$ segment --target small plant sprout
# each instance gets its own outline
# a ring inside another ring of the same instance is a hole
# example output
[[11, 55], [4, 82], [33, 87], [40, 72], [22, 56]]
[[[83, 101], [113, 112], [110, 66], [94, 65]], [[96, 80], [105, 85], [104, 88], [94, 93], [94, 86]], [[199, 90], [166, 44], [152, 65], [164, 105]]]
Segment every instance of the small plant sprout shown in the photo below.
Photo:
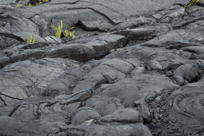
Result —
[[34, 4], [30, 3], [27, 4], [27, 6], [36, 6], [49, 2], [49, 0], [42, 0]]
[[70, 28], [64, 31], [63, 34], [66, 38], [69, 38], [74, 39], [75, 37], [75, 31], [72, 31], [76, 28], [74, 27], [70, 27]]
[[36, 43], [36, 39], [31, 35], [32, 36], [29, 36], [26, 40], [27, 43], [30, 44]]
[[23, 6], [22, 4], [16, 4], [16, 7], [19, 8]]
[[56, 26], [54, 26], [55, 33], [54, 36], [58, 38], [61, 38], [63, 36], [67, 38], [69, 38], [74, 39], [75, 37], [75, 30], [74, 32], [75, 27], [68, 27], [68, 29], [63, 31], [63, 27], [64, 25], [62, 19], [59, 24]]
[[54, 27], [55, 33], [55, 37], [60, 38], [61, 38], [63, 25], [63, 21], [61, 20], [59, 25], [58, 23], [58, 25]]
[[66, 38], [69, 38], [74, 39], [75, 37], [75, 32], [73, 31], [65, 30], [63, 33]]
[[49, 2], [49, 0], [42, 0], [43, 3]]
[[29, 6], [35, 6], [30, 3], [28, 5]]
[[198, 3], [200, 1], [198, 0], [190, 0], [190, 1], [182, 7], [187, 8], [193, 5]]

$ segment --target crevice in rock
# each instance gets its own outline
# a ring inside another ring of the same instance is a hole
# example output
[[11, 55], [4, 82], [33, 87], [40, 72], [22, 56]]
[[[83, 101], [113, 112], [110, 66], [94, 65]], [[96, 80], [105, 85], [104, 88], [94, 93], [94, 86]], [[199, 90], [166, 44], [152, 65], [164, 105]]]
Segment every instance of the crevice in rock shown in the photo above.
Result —
[[51, 46], [47, 43], [42, 43], [44, 42], [40, 43], [42, 42], [37, 42], [39, 43], [27, 44], [20, 49], [32, 49], [43, 48]]
[[120, 24], [114, 21], [108, 16], [102, 12], [99, 11], [93, 8], [87, 7], [87, 9], [89, 9], [95, 12], [96, 13], [97, 13], [102, 16], [106, 18], [112, 25], [115, 25]]
[[173, 24], [173, 29], [179, 29], [183, 28], [188, 25], [192, 23], [194, 23], [198, 21], [204, 20], [204, 16], [199, 17], [193, 18], [187, 21], [178, 23], [177, 24]]
[[[119, 15], [122, 17], [124, 17], [124, 15], [123, 14], [116, 11], [117, 10], [112, 9], [107, 6], [106, 6], [103, 4], [96, 2], [93, 3], [96, 5], [101, 6]], [[84, 0], [82, 1], [85, 2], [92, 4], [91, 2]]]
[[13, 97], [8, 95], [1, 92], [0, 91], [0, 95], [1, 95], [8, 98], [18, 100], [24, 100], [24, 99]]
[[12, 109], [12, 111], [7, 115], [10, 117], [12, 117], [15, 112], [19, 109], [21, 105], [20, 104], [16, 106]]
[[[19, 8], [19, 13], [24, 12], [29, 9], [29, 12], [21, 15], [30, 20], [24, 22], [22, 30], [27, 32], [27, 25], [31, 32], [36, 28], [37, 34], [43, 37], [39, 31], [41, 23], [48, 26], [41, 29], [53, 35], [54, 30], [48, 29], [53, 25], [58, 25], [58, 21], [63, 20], [67, 24], [76, 26], [76, 39], [71, 41], [62, 35], [58, 40], [45, 37], [45, 42], [40, 42], [32, 44], [26, 44], [24, 39], [13, 34], [1, 32], [0, 35], [21, 41], [15, 45], [5, 49], [0, 52], [0, 65], [5, 68], [0, 70], [0, 89], [4, 90], [0, 93], [1, 115], [7, 115], [13, 118], [9, 119], [0, 116], [0, 122], [8, 120], [8, 124], [4, 125], [0, 128], [0, 132], [4, 133], [5, 126], [9, 129], [16, 129], [12, 133], [34, 135], [35, 128], [42, 128], [42, 135], [71, 135], [75, 136], [90, 135], [130, 135], [128, 136], [138, 135], [151, 136], [147, 127], [148, 126], [152, 132], [153, 136], [199, 136], [203, 134], [203, 125], [196, 124], [191, 127], [195, 118], [200, 119], [203, 124], [204, 118], [200, 113], [204, 113], [203, 107], [204, 95], [202, 86], [203, 78], [202, 64], [197, 66], [197, 60], [203, 53], [202, 43], [203, 41], [203, 23], [204, 17], [198, 6], [192, 6], [192, 12], [191, 16], [187, 16], [179, 6], [171, 8], [166, 8], [156, 11], [158, 14], [143, 17], [144, 14], [137, 12], [138, 9], [134, 10], [135, 6], [126, 8], [121, 5], [125, 0], [102, 1], [76, 0], [61, 0], [65, 2], [54, 0], [46, 5], [34, 7], [27, 7]], [[100, 117], [92, 120], [92, 118], [76, 125], [72, 122], [70, 114], [81, 107], [85, 106], [93, 108]], [[126, 118], [119, 114], [118, 118], [100, 120], [104, 116], [109, 115], [116, 117], [113, 113], [118, 109], [128, 108], [138, 111], [138, 119], [129, 118], [135, 113], [128, 113]], [[141, 3], [147, 2], [148, 7], [150, 2], [163, 4], [162, 0], [154, 1], [141, 1]], [[156, 22], [156, 19], [161, 17], [166, 23]], [[131, 4], [132, 0], [124, 2], [124, 6]], [[19, 125], [21, 128], [18, 132], [18, 124], [23, 124], [24, 128]], [[109, 7], [108, 2], [117, 2]], [[13, 24], [21, 28], [21, 23]], [[191, 123], [189, 129], [185, 125]], [[193, 132], [195, 126], [198, 130]], [[17, 93], [10, 94], [13, 90]], [[5, 13], [3, 8], [0, 12]], [[152, 10], [149, 14], [154, 14]], [[13, 11], [8, 11], [9, 15]], [[46, 20], [46, 16], [51, 20]], [[195, 90], [198, 86], [200, 90]], [[186, 87], [186, 91], [181, 89]], [[22, 99], [24, 96], [29, 98]], [[14, 27], [9, 25], [5, 27]], [[195, 32], [191, 29], [195, 28]], [[24, 41], [23, 45], [20, 44]]]
[[4, 33], [0, 32], [0, 35], [2, 35], [6, 37], [12, 38], [17, 40], [23, 42], [24, 40], [18, 36], [15, 35], [11, 33]]
[[[82, 0], [76, 0], [72, 2], [66, 2], [54, 3], [48, 3], [51, 5], [57, 5], [66, 4], [70, 4], [71, 5], [76, 4]], [[51, 1], [53, 0], [49, 0]]]
[[0, 101], [4, 104], [2, 105], [7, 106], [7, 104], [5, 100], [0, 96]]
[[86, 31], [94, 31], [103, 32], [107, 32], [104, 30], [102, 30], [98, 27], [88, 27], [82, 22], [84, 21], [79, 20], [77, 24], [76, 25], [76, 26], [81, 28]]

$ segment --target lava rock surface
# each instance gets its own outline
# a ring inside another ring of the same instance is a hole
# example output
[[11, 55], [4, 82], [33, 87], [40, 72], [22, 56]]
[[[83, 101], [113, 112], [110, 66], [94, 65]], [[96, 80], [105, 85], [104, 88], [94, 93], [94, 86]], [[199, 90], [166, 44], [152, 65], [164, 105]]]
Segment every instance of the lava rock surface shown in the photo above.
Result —
[[[185, 9], [183, 5], [189, 1], [185, 0], [79, 0], [50, 0], [36, 4], [41, 0], [0, 0], [0, 136], [7, 136], [204, 136], [204, 1], [201, 0], [196, 4]], [[63, 21], [63, 28], [74, 26], [75, 38], [68, 38], [64, 37], [58, 38], [54, 36], [54, 27], [58, 24]], [[27, 42], [28, 37], [32, 35], [36, 42], [31, 44]]]

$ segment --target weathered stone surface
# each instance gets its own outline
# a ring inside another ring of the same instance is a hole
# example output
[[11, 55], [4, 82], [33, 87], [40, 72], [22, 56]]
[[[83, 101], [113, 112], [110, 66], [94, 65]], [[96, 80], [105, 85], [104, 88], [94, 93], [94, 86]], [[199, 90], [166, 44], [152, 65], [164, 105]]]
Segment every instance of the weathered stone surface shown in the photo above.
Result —
[[3, 5], [11, 4], [15, 4], [16, 0], [11, 0], [3, 1], [5, 0], [0, 0], [0, 4]]
[[178, 83], [182, 85], [183, 84], [185, 84], [189, 82], [194, 82], [198, 81], [201, 77], [201, 73], [202, 74], [204, 69], [203, 68], [203, 62], [195, 62], [191, 64], [185, 64], [181, 66], [178, 67], [174, 72], [174, 77]]
[[111, 60], [106, 60], [96, 67], [91, 71], [84, 76], [83, 79], [85, 80], [81, 80], [74, 89], [74, 92], [77, 92], [85, 89], [89, 89], [88, 90], [96, 87], [101, 84], [109, 83], [113, 83], [124, 78], [125, 78], [126, 74], [130, 73], [136, 66], [137, 68], [137, 61], [133, 61], [135, 60], [132, 61], [136, 63], [135, 64], [130, 62], [130, 64], [128, 61], [124, 60], [114, 59], [109, 59]]
[[[102, 17], [107, 23], [107, 21], [113, 24], [118, 23], [122, 21], [126, 18], [136, 15], [144, 14], [148, 14], [149, 12], [158, 10], [167, 7], [175, 2], [174, 0], [171, 0], [163, 2], [159, 0], [158, 1], [142, 0], [136, 2], [134, 1], [129, 0], [125, 2], [121, 0], [119, 1], [89, 1], [85, 2], [81, 1], [59, 1], [61, 2], [54, 0], [50, 2], [50, 3], [42, 5], [38, 7], [31, 7], [30, 9], [33, 11], [37, 12], [55, 20], [63, 19], [65, 22], [65, 17], [69, 18], [69, 22], [66, 21], [68, 24], [76, 22], [79, 20], [83, 20], [84, 21], [94, 19], [92, 21], [100, 19]], [[62, 9], [63, 7], [65, 10], [59, 12], [58, 9]], [[77, 14], [80, 14], [77, 16], [73, 16]], [[78, 11], [76, 10], [74, 9], [78, 9]], [[86, 16], [89, 15], [91, 16]]]
[[82, 108], [81, 108], [77, 111], [74, 113], [73, 114], [71, 122], [73, 125], [77, 125], [81, 124], [86, 121], [92, 119], [96, 119], [96, 120], [100, 118], [100, 114], [93, 109], [88, 107], [84, 107]]
[[1, 47], [0, 45], [0, 50], [8, 47], [12, 45], [15, 45], [20, 43], [19, 39], [20, 40], [21, 40], [20, 37], [14, 36], [16, 35], [8, 34], [9, 35], [5, 34], [1, 34], [3, 35], [0, 34], [1, 35], [0, 37]]
[[56, 47], [56, 49], [49, 51], [48, 54], [49, 56], [54, 57], [60, 56], [61, 57], [65, 57], [78, 60], [81, 61], [85, 61], [90, 59], [102, 57], [110, 52], [110, 50], [117, 48], [121, 48], [121, 47], [125, 46], [127, 41], [126, 38], [120, 35], [112, 35], [106, 34], [104, 35], [99, 36], [95, 37], [91, 37], [90, 39], [84, 39], [84, 42], [83, 40], [78, 43], [70, 44], [63, 45]]
[[124, 107], [121, 103], [119, 99], [111, 97], [103, 96], [93, 96], [93, 97], [88, 100], [87, 99], [86, 106], [89, 107], [93, 108], [102, 116], [107, 115], [112, 113], [119, 109], [120, 109]]
[[[121, 49], [106, 56], [106, 58], [111, 58], [132, 59], [136, 62], [138, 68], [141, 67], [145, 67], [148, 69], [152, 70], [157, 69], [157, 70], [162, 69], [167, 69], [174, 65], [180, 65], [185, 63], [188, 59], [192, 57], [192, 54], [188, 52], [184, 52], [179, 50], [168, 50], [160, 48], [149, 48], [144, 46], [136, 45], [137, 46], [133, 46]], [[133, 63], [132, 60], [131, 62]], [[157, 66], [154, 65], [156, 64]]]
[[147, 127], [140, 123], [136, 124], [126, 125], [110, 125], [112, 126], [106, 125], [94, 125], [96, 124], [88, 125], [74, 126], [69, 126], [68, 129], [68, 134], [71, 135], [78, 135], [83, 136], [81, 135], [96, 136], [110, 135], [113, 136], [128, 136], [132, 135], [139, 136], [152, 136], [150, 132]]
[[29, 32], [35, 34], [39, 34], [39, 29], [35, 23], [28, 19], [24, 17], [23, 13], [20, 11], [12, 7], [6, 6], [1, 6], [1, 16], [0, 14], [1, 22], [1, 30], [3, 29], [8, 31], [12, 33], [23, 32]]
[[148, 40], [153, 38], [164, 33], [169, 31], [170, 29], [171, 31], [171, 26], [170, 26], [166, 24], [161, 24], [157, 26], [153, 25], [155, 26], [145, 26], [136, 28], [126, 29], [120, 32], [119, 33], [124, 35], [130, 39], [137, 40]]
[[0, 62], [1, 65], [3, 66], [9, 63], [14, 62], [20, 61], [32, 58], [37, 58], [50, 57], [54, 58], [59, 57], [64, 58], [68, 58], [80, 61], [86, 61], [90, 59], [99, 58], [104, 56], [109, 53], [113, 49], [124, 47], [127, 43], [127, 39], [123, 36], [114, 34], [102, 34], [99, 36], [94, 36], [87, 39], [82, 39], [78, 41], [74, 41], [77, 43], [67, 44], [59, 44], [49, 45], [48, 43], [44, 43], [42, 38], [42, 42], [31, 44], [24, 44], [19, 46], [15, 46], [8, 49], [2, 50], [2, 57], [9, 57], [9, 59], [2, 59]]
[[162, 90], [169, 89], [169, 90], [174, 89], [178, 86], [176, 85], [169, 80], [171, 79], [169, 79], [163, 75], [161, 75], [152, 73], [150, 74], [138, 74], [138, 75], [131, 78], [128, 78], [120, 81], [107, 87], [102, 93], [108, 96], [116, 97], [120, 99], [124, 105], [128, 106], [133, 105], [135, 101], [139, 101], [139, 100], [143, 101], [143, 100], [148, 98], [148, 96], [152, 96], [153, 94], [162, 93]]
[[132, 123], [139, 122], [139, 112], [133, 109], [120, 109], [118, 110], [113, 113], [109, 115], [107, 115], [101, 118], [101, 121], [106, 122], [117, 122], [128, 123]]
[[177, 90], [167, 98], [164, 94], [163, 99], [158, 103], [163, 103], [159, 106], [158, 104], [158, 106], [161, 110], [155, 111], [155, 115], [157, 116], [157, 120], [155, 120], [155, 125], [153, 125], [154, 127], [159, 126], [159, 131], [161, 132], [156, 131], [155, 135], [167, 135], [172, 136], [176, 134], [179, 135], [197, 135], [195, 136], [203, 135], [202, 127], [203, 119], [203, 83], [195, 83], [187, 85]]
[[[182, 7], [189, 1], [185, 0], [103, 0], [47, 0], [0, 0], [0, 135], [21, 136], [115, 136], [203, 136], [203, 118], [204, 56], [204, 1], [201, 0], [197, 3], [186, 8]], [[76, 36], [70, 37], [63, 34], [56, 38], [56, 26], [60, 26], [60, 21], [63, 24], [59, 31], [69, 30], [74, 32]], [[29, 43], [28, 38], [32, 36], [36, 43]]]
[[200, 44], [198, 43], [202, 43], [204, 42], [204, 38], [202, 33], [198, 31], [186, 30], [178, 29], [180, 30], [175, 30], [168, 33], [164, 35], [162, 35], [143, 44], [146, 46], [153, 47], [162, 47], [170, 49], [178, 49], [180, 48], [189, 46], [193, 45], [195, 46]]
[[75, 84], [77, 84], [78, 80], [82, 78], [80, 77], [86, 73], [84, 69], [82, 68], [77, 64], [75, 65], [73, 65], [68, 68], [66, 68], [65, 72], [56, 78], [51, 81], [46, 88], [47, 89], [42, 90], [42, 96], [56, 96], [62, 94], [71, 94]]
[[16, 135], [21, 136], [29, 135], [36, 136], [53, 135], [62, 135], [64, 134], [60, 134], [60, 127], [58, 127], [55, 123], [51, 124], [44, 123], [30, 122], [32, 121], [26, 122], [22, 122], [18, 120], [11, 117], [1, 116], [0, 119], [0, 126], [1, 124], [0, 131], [1, 135], [5, 135], [14, 136]]
[[[71, 67], [79, 65], [78, 64], [71, 61], [64, 60], [60, 58], [56, 59], [46, 58], [39, 60], [28, 60], [20, 62], [15, 63], [7, 66], [3, 69], [1, 70], [0, 83], [0, 92], [4, 94], [6, 95], [2, 96], [2, 98], [5, 102], [7, 105], [28, 97], [36, 96], [40, 96], [41, 95], [41, 91], [45, 89], [49, 85], [51, 81], [58, 77], [65, 72], [67, 67]], [[7, 95], [15, 98], [14, 99], [7, 97], [6, 94]]]

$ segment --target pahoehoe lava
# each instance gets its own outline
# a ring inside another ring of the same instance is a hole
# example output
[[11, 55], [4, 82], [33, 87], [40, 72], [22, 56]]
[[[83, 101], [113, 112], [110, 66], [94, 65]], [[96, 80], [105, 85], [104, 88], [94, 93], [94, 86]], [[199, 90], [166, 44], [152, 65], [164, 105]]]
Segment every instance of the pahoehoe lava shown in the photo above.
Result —
[[204, 130], [204, 17], [204, 1], [200, 0], [193, 4], [186, 7], [187, 0], [83, 0], [0, 0], [0, 136], [204, 136]]

